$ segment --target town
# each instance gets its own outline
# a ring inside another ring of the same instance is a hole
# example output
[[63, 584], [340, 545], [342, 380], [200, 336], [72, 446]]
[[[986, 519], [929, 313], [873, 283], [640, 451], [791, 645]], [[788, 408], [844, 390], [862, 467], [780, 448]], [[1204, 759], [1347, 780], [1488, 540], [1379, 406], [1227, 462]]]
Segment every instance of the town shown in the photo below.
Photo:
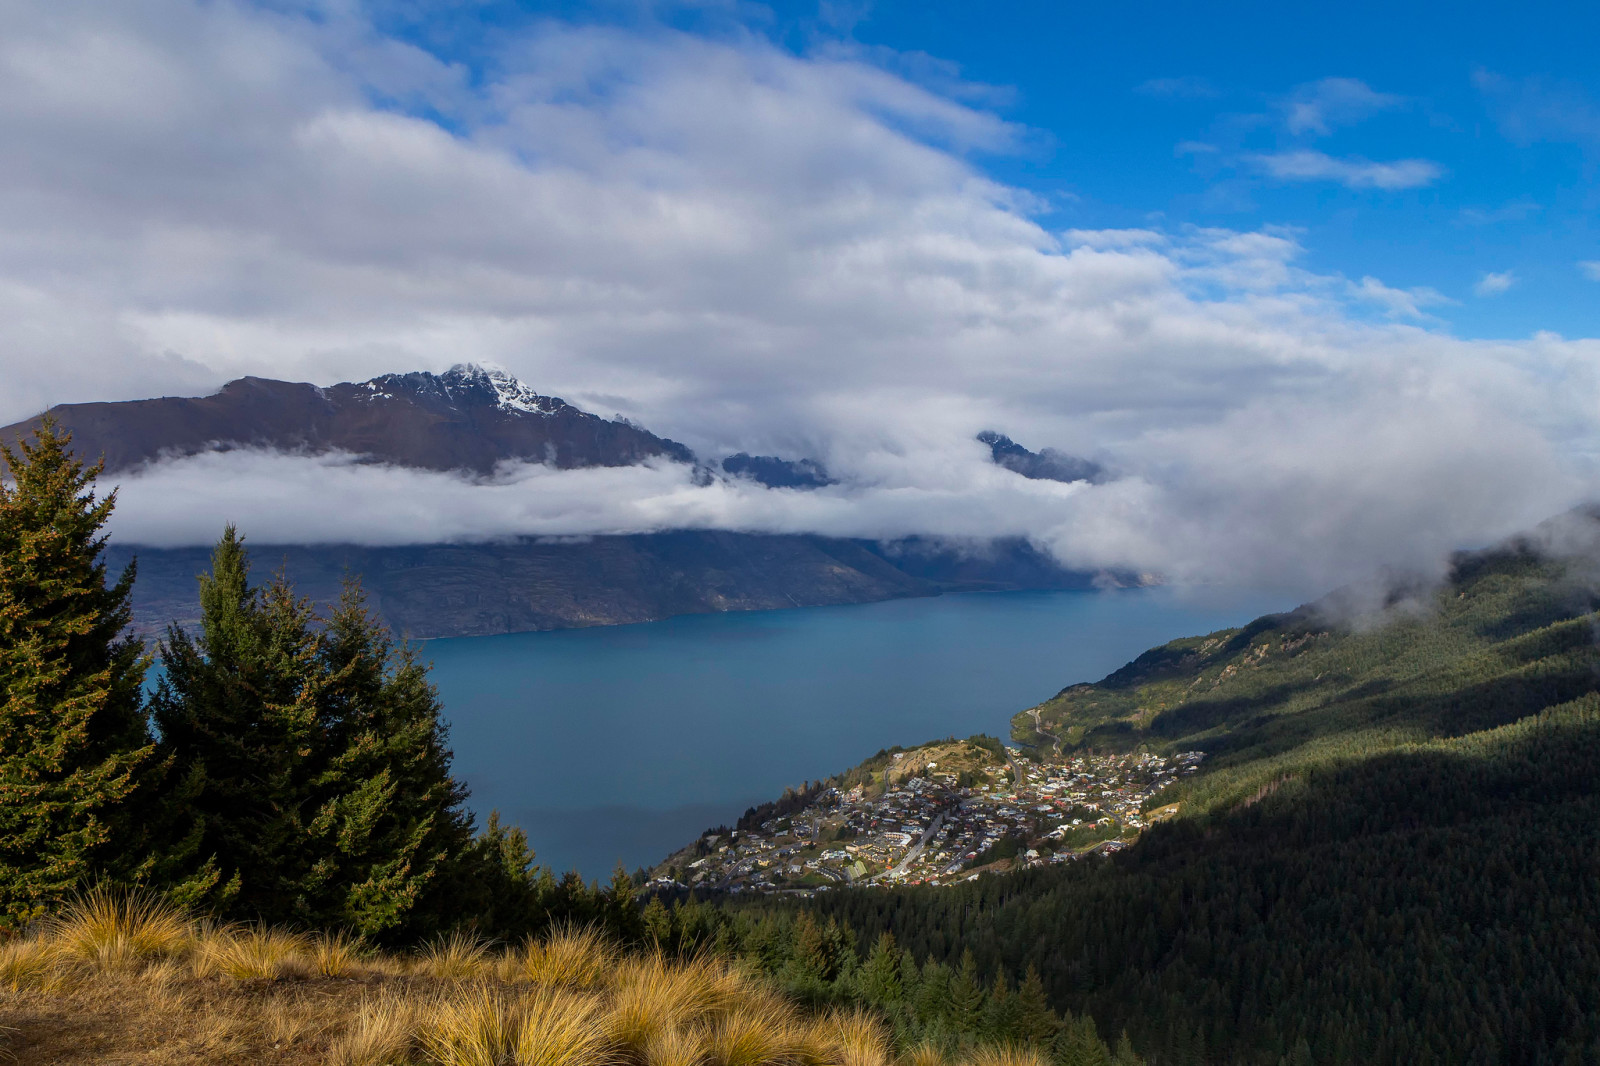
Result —
[[961, 741], [946, 740], [908, 751], [883, 752], [846, 775], [748, 813], [737, 828], [712, 830], [656, 868], [651, 884], [656, 889], [695, 888], [715, 891], [809, 893], [834, 887], [913, 884], [946, 885], [1000, 872], [1117, 851], [1150, 823], [1175, 814], [1176, 804], [1152, 807], [1151, 801], [1164, 787], [1197, 770], [1203, 753], [1187, 752], [1169, 758], [1150, 754], [1075, 754], [1034, 761], [986, 736]]

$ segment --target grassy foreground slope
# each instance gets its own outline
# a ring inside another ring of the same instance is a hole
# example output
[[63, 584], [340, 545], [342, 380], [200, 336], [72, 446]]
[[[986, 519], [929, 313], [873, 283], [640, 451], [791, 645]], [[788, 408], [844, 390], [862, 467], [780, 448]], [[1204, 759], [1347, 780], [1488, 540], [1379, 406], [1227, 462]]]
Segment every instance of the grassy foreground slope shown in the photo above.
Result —
[[970, 1047], [957, 1059], [931, 1043], [897, 1048], [881, 1015], [865, 1010], [804, 1005], [748, 963], [721, 952], [622, 951], [593, 930], [557, 932], [541, 940], [496, 946], [457, 934], [409, 954], [373, 952], [344, 936], [192, 920], [157, 899], [96, 891], [0, 947], [0, 1060], [24, 1066], [103, 1063], [121, 1066], [230, 1063], [355, 1066], [1051, 1066], [1042, 1051], [1010, 1047]]
[[1037, 746], [1206, 751], [1202, 771], [1159, 800], [1181, 799], [1180, 816], [1149, 829], [1135, 846], [1114, 858], [943, 888], [829, 895], [814, 905], [867, 939], [887, 929], [917, 957], [950, 960], [970, 949], [982, 970], [1016, 973], [1036, 967], [1056, 1008], [1091, 1014], [1104, 1032], [1128, 1031], [1138, 1052], [1154, 1063], [1600, 1063], [1600, 835], [1600, 665], [1589, 554], [1554, 558], [1522, 544], [1462, 557], [1442, 586], [1355, 623], [1328, 603], [1155, 649], [1098, 684], [1074, 686], [1016, 721], [1017, 740]]

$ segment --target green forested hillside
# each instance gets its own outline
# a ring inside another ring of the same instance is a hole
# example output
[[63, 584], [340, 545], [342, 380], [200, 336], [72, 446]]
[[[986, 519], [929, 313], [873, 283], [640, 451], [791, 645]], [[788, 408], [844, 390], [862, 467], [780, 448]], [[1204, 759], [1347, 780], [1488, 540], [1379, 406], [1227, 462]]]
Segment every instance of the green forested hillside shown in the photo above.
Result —
[[1264, 617], [1241, 629], [1179, 640], [1150, 651], [1097, 684], [1076, 685], [1013, 720], [1014, 737], [1024, 745], [1206, 751], [1206, 773], [1162, 802], [1182, 798], [1188, 813], [1235, 803], [1304, 769], [1513, 723], [1593, 691], [1600, 664], [1589, 562], [1546, 558], [1524, 544], [1504, 548], [1460, 557], [1444, 586], [1356, 616], [1338, 608], [1339, 597], [1286, 614]]
[[866, 943], [887, 930], [915, 957], [952, 963], [970, 950], [981, 972], [1017, 975], [1036, 968], [1055, 1007], [1093, 1016], [1105, 1035], [1128, 1031], [1138, 1051], [1156, 1063], [1600, 1063], [1600, 790], [1600, 659], [1586, 562], [1545, 558], [1526, 545], [1463, 557], [1443, 587], [1355, 622], [1324, 604], [1155, 649], [1098, 684], [1074, 686], [1016, 721], [1018, 740], [1037, 746], [1206, 751], [1203, 771], [1159, 799], [1181, 799], [1180, 817], [1153, 827], [1122, 855], [940, 889], [832, 893], [811, 905]]

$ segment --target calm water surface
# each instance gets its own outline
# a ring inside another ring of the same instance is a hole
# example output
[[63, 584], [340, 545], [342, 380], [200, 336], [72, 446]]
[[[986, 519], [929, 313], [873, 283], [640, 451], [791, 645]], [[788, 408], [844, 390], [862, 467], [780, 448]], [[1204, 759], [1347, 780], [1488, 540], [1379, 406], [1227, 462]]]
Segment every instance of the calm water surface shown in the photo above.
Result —
[[734, 821], [748, 805], [777, 796], [784, 787], [841, 772], [883, 747], [981, 731], [1008, 738], [1009, 716], [1047, 698], [1068, 684], [1099, 679], [1147, 648], [1171, 639], [1233, 626], [1296, 602], [1283, 594], [1163, 588], [1098, 592], [977, 593], [844, 607], [692, 616], [630, 626], [428, 641], [424, 648], [449, 717], [456, 772], [472, 787], [472, 806], [482, 815], [495, 808], [526, 829], [542, 864], [604, 878], [619, 861], [629, 869], [652, 864], [705, 828]]

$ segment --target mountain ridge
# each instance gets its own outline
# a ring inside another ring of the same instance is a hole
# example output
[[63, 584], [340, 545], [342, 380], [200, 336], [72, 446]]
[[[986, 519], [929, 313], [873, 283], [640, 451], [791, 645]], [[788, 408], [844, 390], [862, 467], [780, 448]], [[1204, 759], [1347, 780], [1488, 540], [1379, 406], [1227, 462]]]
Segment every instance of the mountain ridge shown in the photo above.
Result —
[[505, 461], [539, 462], [565, 469], [598, 466], [627, 466], [654, 459], [694, 463], [691, 450], [624, 420], [606, 420], [552, 396], [542, 396], [505, 372], [462, 363], [444, 373], [414, 372], [324, 386], [248, 376], [230, 381], [208, 396], [55, 405], [40, 415], [0, 428], [0, 441], [13, 442], [30, 435], [47, 415], [73, 435], [73, 451], [90, 462], [104, 455], [108, 472], [128, 471], [153, 462], [207, 452], [257, 448], [304, 454], [351, 453], [370, 461], [429, 470], [458, 470], [486, 476]]

